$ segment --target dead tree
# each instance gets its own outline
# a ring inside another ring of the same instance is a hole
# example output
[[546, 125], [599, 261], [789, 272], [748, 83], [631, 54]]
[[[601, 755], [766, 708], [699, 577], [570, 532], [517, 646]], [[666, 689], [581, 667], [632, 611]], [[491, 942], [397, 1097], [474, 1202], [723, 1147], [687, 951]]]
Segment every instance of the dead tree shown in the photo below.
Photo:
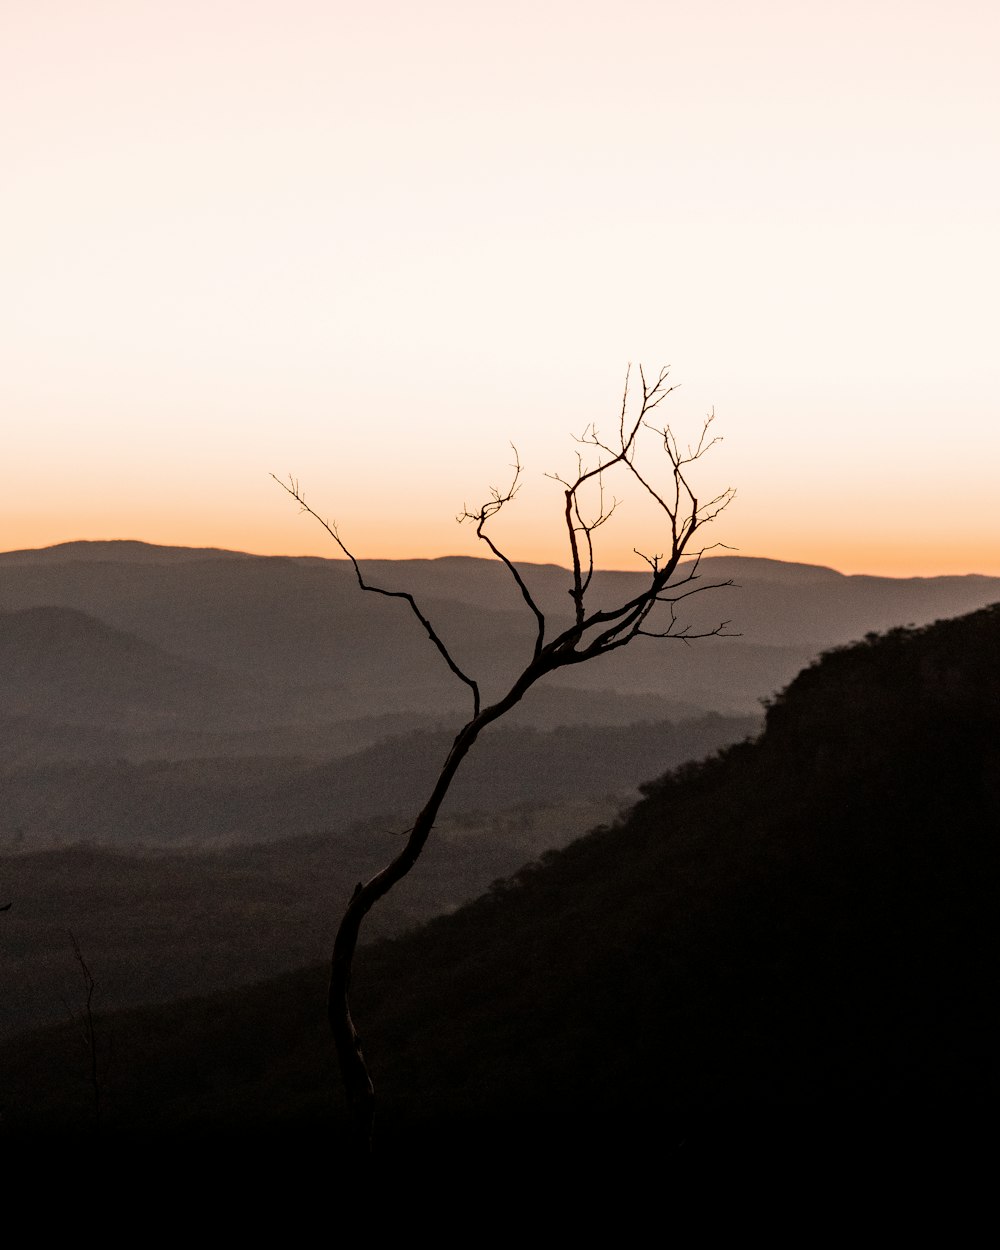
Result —
[[[490, 521], [515, 497], [523, 471], [515, 449], [513, 481], [505, 491], [493, 489], [490, 498], [476, 510], [464, 509], [457, 519], [474, 523], [477, 536], [507, 569], [536, 625], [533, 650], [522, 671], [499, 700], [483, 707], [478, 681], [462, 670], [410, 592], [383, 589], [366, 581], [357, 559], [342, 540], [335, 522], [326, 521], [307, 504], [296, 479], [276, 480], [324, 528], [351, 564], [362, 591], [405, 601], [454, 676], [470, 690], [473, 714], [456, 735], [429, 796], [410, 829], [404, 847], [380, 872], [355, 888], [340, 924], [332, 954], [328, 1014], [357, 1143], [364, 1152], [371, 1149], [375, 1102], [374, 1087], [351, 1014], [349, 998], [352, 965], [363, 921], [370, 909], [410, 871], [422, 852], [455, 775], [483, 730], [509, 712], [540, 679], [557, 670], [596, 659], [643, 637], [691, 640], [725, 633], [726, 622], [696, 633], [681, 624], [677, 606], [694, 594], [732, 584], [730, 580], [710, 583], [700, 581], [701, 558], [710, 547], [697, 547], [694, 537], [730, 503], [735, 492], [730, 488], [701, 503], [688, 479], [688, 468], [703, 457], [718, 440], [711, 435], [712, 414], [706, 419], [698, 443], [683, 448], [668, 425], [655, 426], [651, 415], [673, 390], [665, 368], [649, 383], [640, 367], [641, 400], [632, 398], [627, 372], [615, 441], [608, 443], [592, 425], [578, 438], [577, 474], [566, 478], [552, 475], [563, 487], [565, 528], [570, 560], [572, 622], [549, 638], [546, 617], [533, 597], [519, 569], [488, 532]], [[611, 607], [592, 607], [588, 599], [595, 568], [594, 534], [613, 514], [618, 501], [607, 494], [612, 477], [630, 479], [653, 500], [662, 515], [664, 552], [655, 555], [635, 551], [649, 569], [645, 583], [639, 593]], [[637, 444], [646, 432], [656, 436], [663, 449], [662, 486], [636, 464]], [[588, 512], [585, 493], [594, 497], [594, 512]]]
[[72, 931], [66, 931], [83, 980], [84, 998], [82, 1010], [79, 1014], [69, 1011], [71, 1019], [79, 1021], [82, 1042], [87, 1056], [88, 1068], [88, 1081], [92, 1090], [95, 1126], [101, 1127], [103, 1108], [103, 1083], [97, 1034], [93, 1009], [93, 1000], [96, 983], [75, 936]]

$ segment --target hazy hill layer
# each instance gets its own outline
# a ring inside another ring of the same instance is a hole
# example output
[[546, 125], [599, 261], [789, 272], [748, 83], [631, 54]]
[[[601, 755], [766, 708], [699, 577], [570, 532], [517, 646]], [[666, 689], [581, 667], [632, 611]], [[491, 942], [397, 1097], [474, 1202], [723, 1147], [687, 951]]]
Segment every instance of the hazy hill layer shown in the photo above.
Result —
[[[463, 696], [403, 604], [361, 594], [345, 561], [254, 557], [239, 554], [155, 548], [135, 543], [81, 544], [0, 555], [0, 610], [55, 605], [81, 610], [184, 659], [299, 688], [302, 716], [328, 720], [357, 715], [359, 699], [366, 714], [461, 707]], [[962, 613], [1000, 597], [1000, 578], [889, 579], [845, 577], [825, 568], [725, 557], [703, 561], [704, 583], [735, 579], [738, 585], [686, 601], [694, 627], [730, 619], [739, 639], [710, 641], [696, 648], [649, 642], [564, 674], [552, 685], [658, 695], [706, 709], [745, 714], [790, 679], [819, 649], [858, 638], [870, 631]], [[455, 557], [432, 561], [366, 562], [366, 567], [388, 587], [412, 589], [463, 667], [481, 676], [488, 694], [519, 669], [531, 645], [532, 622], [507, 571], [494, 561]], [[524, 565], [525, 579], [556, 625], [568, 607], [568, 573], [553, 566]], [[631, 593], [641, 574], [611, 571], [594, 576], [593, 605]]]
[[129, 732], [197, 723], [207, 728], [259, 718], [260, 692], [227, 673], [220, 673], [192, 660], [182, 660], [154, 645], [73, 608], [47, 606], [0, 613], [0, 718], [27, 715], [58, 724], [107, 725]]
[[[68, 934], [74, 934], [97, 980], [97, 1001], [103, 1011], [237, 987], [323, 958], [331, 949], [337, 920], [358, 879], [379, 870], [396, 849], [399, 831], [344, 824], [334, 837], [322, 835], [199, 850], [141, 852], [82, 844], [35, 853], [0, 857], [0, 904], [11, 903], [0, 928], [0, 1037], [64, 1019], [80, 1002], [80, 974]], [[546, 849], [573, 839], [580, 828], [613, 817], [620, 804], [606, 799], [531, 806], [441, 820], [419, 870], [380, 908], [365, 931], [367, 940], [397, 934], [465, 902]]]
[[[363, 951], [356, 973], [355, 1011], [383, 1097], [383, 1150], [437, 1147], [435, 1164], [484, 1152], [571, 1150], [593, 1159], [643, 1158], [672, 1167], [727, 1158], [773, 1183], [791, 1163], [851, 1170], [863, 1153], [882, 1167], [970, 1158], [992, 1135], [997, 1102], [1000, 844], [1000, 606], [918, 631], [897, 631], [830, 654], [799, 676], [769, 710], [765, 734], [654, 781], [627, 817], [543, 858], [476, 902], [406, 938]], [[309, 971], [234, 997], [115, 1019], [119, 1123], [301, 1125], [332, 1122], [324, 1055], [321, 972]], [[0, 1065], [11, 1126], [87, 1111], [83, 1099], [53, 1091], [69, 1068], [68, 1033], [5, 1048]]]
[[[321, 764], [294, 758], [225, 758], [129, 763], [123, 761], [64, 763], [12, 768], [0, 773], [0, 846], [20, 850], [77, 842], [159, 845], [271, 840], [322, 832], [336, 838], [362, 820], [402, 828], [427, 798], [454, 735], [438, 731], [387, 739], [344, 758]], [[583, 726], [544, 733], [528, 727], [488, 730], [456, 780], [446, 804], [447, 812], [501, 810], [527, 804], [628, 795], [643, 779], [665, 766], [703, 755], [755, 731], [757, 719], [709, 716], [696, 721], [612, 727]]]

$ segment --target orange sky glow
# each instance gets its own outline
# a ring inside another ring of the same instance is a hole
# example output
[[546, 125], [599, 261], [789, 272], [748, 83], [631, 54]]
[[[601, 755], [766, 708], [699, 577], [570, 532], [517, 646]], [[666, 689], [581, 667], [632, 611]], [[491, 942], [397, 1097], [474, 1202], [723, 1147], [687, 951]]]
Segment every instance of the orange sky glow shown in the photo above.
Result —
[[[576, 435], [591, 423], [612, 432], [627, 362], [669, 366], [679, 388], [658, 412], [688, 442], [713, 408], [721, 441], [697, 468], [700, 490], [739, 492], [707, 537], [751, 554], [895, 576], [1000, 571], [1000, 333], [1000, 8], [978, 0], [846, 0], [836, 7], [795, 2], [512, 0], [505, 4], [234, 0], [10, 0], [0, 18], [0, 396], [5, 476], [0, 502], [0, 549], [114, 536], [274, 553], [335, 555], [329, 540], [269, 479], [290, 472], [363, 557], [477, 554], [474, 531], [453, 518], [507, 482], [513, 442], [525, 467], [522, 492], [495, 531], [513, 557], [566, 563], [558, 487], [544, 474], [573, 469]], [[655, 518], [627, 491], [597, 553], [604, 566], [636, 567], [632, 549], [657, 550]]]

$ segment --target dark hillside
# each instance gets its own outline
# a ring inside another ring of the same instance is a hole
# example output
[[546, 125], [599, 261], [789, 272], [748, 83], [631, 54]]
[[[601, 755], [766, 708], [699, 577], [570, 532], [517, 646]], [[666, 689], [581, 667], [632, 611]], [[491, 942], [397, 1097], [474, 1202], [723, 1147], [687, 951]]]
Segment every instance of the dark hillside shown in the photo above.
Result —
[[[659, 1164], [712, 1168], [724, 1158], [779, 1186], [788, 1166], [852, 1168], [861, 1156], [888, 1169], [919, 1157], [926, 1164], [974, 1158], [993, 1129], [1000, 1086], [998, 1062], [1000, 747], [1000, 605], [968, 617], [874, 639], [829, 654], [799, 676], [771, 706], [763, 736], [653, 781], [628, 817], [528, 866], [476, 902], [404, 938], [367, 948], [356, 969], [355, 1010], [382, 1097], [381, 1148], [386, 1154], [435, 1143], [455, 1158], [490, 1147], [542, 1159], [570, 1149], [594, 1159], [641, 1158]], [[155, 1124], [319, 1123], [330, 1115], [324, 1072], [295, 1065], [318, 1062], [323, 1024], [310, 1006], [322, 974], [304, 974], [227, 1000], [176, 1005], [156, 1023], [125, 1016], [114, 1021], [120, 1122]], [[49, 1035], [0, 1053], [9, 1133], [31, 1122], [32, 1106], [64, 1107], [36, 1073], [67, 1071], [59, 1037]], [[198, 1090], [180, 1076], [198, 1064]]]
[[958, 1154], [997, 1111], [1000, 958], [1000, 606], [958, 620], [892, 634], [829, 654], [801, 675], [771, 707], [764, 736], [655, 781], [621, 825], [598, 832], [524, 870], [509, 885], [394, 947], [374, 948], [358, 975], [358, 1015], [369, 1022], [372, 1058], [402, 1116], [486, 1116], [510, 1123], [539, 1113], [566, 1123], [657, 1123], [660, 1141], [682, 1154], [716, 1151], [727, 1133], [749, 1146], [784, 1153], [864, 1142], [941, 1151], [944, 1121]]

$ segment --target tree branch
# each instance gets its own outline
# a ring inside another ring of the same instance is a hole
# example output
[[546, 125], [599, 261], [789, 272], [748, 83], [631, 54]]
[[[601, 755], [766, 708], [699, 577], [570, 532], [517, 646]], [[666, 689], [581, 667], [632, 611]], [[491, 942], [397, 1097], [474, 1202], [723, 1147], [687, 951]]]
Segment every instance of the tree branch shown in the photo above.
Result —
[[518, 490], [522, 468], [516, 446], [510, 444], [515, 456], [514, 475], [510, 486], [503, 495], [495, 488], [491, 488], [491, 499], [482, 505], [476, 512], [471, 512], [466, 506], [456, 519], [461, 523], [467, 520], [475, 522], [477, 537], [485, 543], [496, 558], [502, 562], [511, 574], [526, 604], [536, 618], [537, 629], [534, 653], [537, 658], [544, 643], [545, 619], [516, 566], [485, 531], [486, 523], [514, 498]]
[[300, 506], [301, 510], [314, 518], [333, 539], [352, 565], [360, 588], [364, 591], [390, 598], [402, 599], [407, 602], [419, 622], [455, 676], [470, 688], [473, 696], [474, 717], [479, 714], [481, 702], [479, 685], [459, 667], [429, 621], [421, 611], [411, 593], [404, 591], [391, 591], [365, 582], [358, 561], [341, 539], [335, 523], [328, 522], [306, 503], [297, 480], [289, 474], [288, 484], [272, 473], [272, 477]]

